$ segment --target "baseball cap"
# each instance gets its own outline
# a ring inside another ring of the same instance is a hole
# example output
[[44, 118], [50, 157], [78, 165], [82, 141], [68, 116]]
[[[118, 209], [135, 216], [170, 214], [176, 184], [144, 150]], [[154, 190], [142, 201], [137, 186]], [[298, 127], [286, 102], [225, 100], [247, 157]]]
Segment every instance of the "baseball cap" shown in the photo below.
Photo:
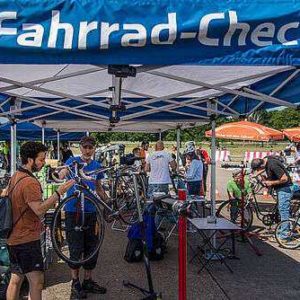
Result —
[[85, 146], [87, 145], [94, 146], [96, 145], [96, 141], [94, 137], [90, 136], [85, 136], [83, 137], [82, 137], [80, 141], [80, 145]]

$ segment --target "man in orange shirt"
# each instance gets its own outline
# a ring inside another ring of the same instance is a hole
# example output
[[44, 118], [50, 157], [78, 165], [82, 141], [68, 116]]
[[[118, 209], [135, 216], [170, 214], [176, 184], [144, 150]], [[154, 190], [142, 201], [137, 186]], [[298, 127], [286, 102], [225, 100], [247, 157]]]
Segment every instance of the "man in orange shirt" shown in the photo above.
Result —
[[40, 242], [40, 236], [42, 228], [41, 218], [60, 198], [73, 184], [73, 179], [60, 186], [56, 192], [46, 200], [42, 202], [42, 191], [40, 183], [35, 177], [33, 173], [41, 170], [45, 163], [46, 153], [47, 149], [43, 144], [35, 142], [27, 142], [20, 148], [20, 154], [22, 162], [22, 166], [12, 177], [8, 189], [8, 193], [11, 199], [14, 225], [11, 233], [7, 241], [9, 255], [11, 266], [11, 277], [7, 292], [7, 300], [12, 300], [19, 299], [19, 294], [21, 286], [25, 276], [26, 276], [29, 282], [29, 295], [28, 299], [37, 300], [41, 300], [44, 280], [44, 272], [43, 259]]

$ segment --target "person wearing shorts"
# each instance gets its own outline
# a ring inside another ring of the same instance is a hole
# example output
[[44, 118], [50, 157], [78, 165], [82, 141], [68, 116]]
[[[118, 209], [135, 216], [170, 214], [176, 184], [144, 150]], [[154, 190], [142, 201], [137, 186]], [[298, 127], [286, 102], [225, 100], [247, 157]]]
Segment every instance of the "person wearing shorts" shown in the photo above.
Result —
[[42, 191], [40, 183], [35, 177], [33, 173], [41, 170], [45, 163], [46, 153], [47, 149], [43, 144], [35, 142], [26, 142], [20, 150], [22, 165], [13, 175], [9, 184], [8, 191], [12, 204], [13, 229], [7, 240], [7, 245], [11, 267], [11, 277], [7, 291], [7, 300], [12, 300], [19, 299], [20, 289], [25, 276], [28, 280], [29, 284], [29, 292], [28, 299], [37, 300], [41, 300], [44, 280], [44, 270], [43, 259], [40, 242], [40, 236], [42, 229], [41, 218], [75, 182], [71, 180], [60, 186], [54, 194], [46, 200], [42, 202]]
[[[95, 234], [96, 220], [96, 209], [91, 203], [87, 202], [85, 204], [85, 224], [88, 229], [83, 231], [78, 231], [74, 230], [77, 224], [78, 212], [75, 204], [77, 199], [73, 198], [65, 207], [65, 217], [67, 238], [70, 254], [70, 258], [75, 261], [81, 260], [82, 255], [87, 256], [92, 252], [93, 252], [97, 244], [97, 238]], [[106, 288], [99, 285], [93, 280], [92, 273], [96, 266], [98, 258], [98, 252], [91, 260], [81, 265], [69, 263], [69, 267], [71, 271], [72, 280], [71, 291], [71, 299], [83, 299], [87, 297], [87, 293], [104, 294], [106, 293]], [[95, 152], [96, 140], [91, 136], [84, 136], [80, 142], [80, 147], [81, 155], [76, 157], [72, 157], [67, 160], [66, 165], [71, 165], [75, 162], [86, 164], [83, 169], [84, 172], [91, 172], [101, 168], [101, 164], [93, 158]], [[99, 173], [99, 174], [90, 176], [94, 176], [93, 181], [85, 181], [85, 183], [101, 197], [105, 201], [109, 200], [102, 186], [101, 181], [103, 174]], [[59, 173], [60, 178], [64, 178], [68, 175], [68, 171], [65, 169]], [[79, 279], [79, 274], [82, 267], [84, 272], [82, 285]], [[68, 196], [73, 196], [76, 187], [74, 187], [68, 191]]]

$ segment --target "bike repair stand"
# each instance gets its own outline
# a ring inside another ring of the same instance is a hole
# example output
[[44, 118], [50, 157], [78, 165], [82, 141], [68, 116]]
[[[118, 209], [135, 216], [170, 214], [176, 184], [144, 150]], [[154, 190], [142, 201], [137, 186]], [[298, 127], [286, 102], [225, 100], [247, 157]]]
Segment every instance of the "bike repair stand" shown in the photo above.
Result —
[[136, 289], [145, 295], [146, 297], [142, 298], [142, 300], [158, 300], [162, 298], [161, 293], [157, 293], [154, 291], [152, 278], [149, 258], [148, 253], [147, 243], [146, 242], [145, 225], [143, 221], [143, 217], [141, 209], [140, 197], [139, 194], [137, 181], [136, 174], [133, 173], [133, 180], [135, 192], [135, 195], [137, 203], [138, 217], [141, 230], [141, 238], [143, 246], [143, 259], [145, 267], [149, 289], [148, 290], [144, 288], [138, 286], [134, 284], [124, 280], [123, 283], [124, 286], [130, 288]]
[[262, 254], [259, 249], [255, 246], [251, 238], [251, 237], [256, 235], [256, 234], [248, 232], [244, 230], [243, 231], [245, 220], [245, 215], [244, 217], [245, 207], [245, 172], [245, 166], [243, 162], [240, 168], [241, 168], [241, 187], [242, 191], [241, 196], [241, 226], [242, 230], [240, 233], [242, 242], [248, 242], [256, 254], [258, 256], [262, 256]]

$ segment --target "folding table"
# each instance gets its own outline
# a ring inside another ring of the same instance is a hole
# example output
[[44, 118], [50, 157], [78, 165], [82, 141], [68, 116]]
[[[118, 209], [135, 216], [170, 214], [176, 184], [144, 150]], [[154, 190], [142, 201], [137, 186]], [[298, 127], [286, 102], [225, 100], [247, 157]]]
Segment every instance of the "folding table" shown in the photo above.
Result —
[[[226, 266], [229, 271], [233, 274], [233, 271], [229, 265], [224, 260], [229, 256], [222, 253], [222, 248], [230, 237], [232, 242], [231, 253], [234, 258], [235, 256], [235, 245], [234, 232], [242, 230], [242, 228], [226, 219], [222, 218], [216, 218], [216, 223], [208, 223], [206, 218], [196, 218], [187, 220], [191, 223], [202, 238], [202, 244], [198, 245], [197, 250], [195, 250], [189, 245], [194, 254], [190, 261], [191, 263], [195, 258], [199, 258], [200, 262], [202, 263], [202, 267], [199, 269], [198, 273], [200, 273], [204, 268], [207, 269], [207, 266], [212, 259], [216, 259]], [[213, 242], [213, 238], [221, 231], [230, 231], [232, 235], [225, 235], [224, 240], [217, 245]], [[212, 255], [206, 259], [203, 263], [200, 257], [204, 258], [203, 257], [207, 249], [211, 251]]]

